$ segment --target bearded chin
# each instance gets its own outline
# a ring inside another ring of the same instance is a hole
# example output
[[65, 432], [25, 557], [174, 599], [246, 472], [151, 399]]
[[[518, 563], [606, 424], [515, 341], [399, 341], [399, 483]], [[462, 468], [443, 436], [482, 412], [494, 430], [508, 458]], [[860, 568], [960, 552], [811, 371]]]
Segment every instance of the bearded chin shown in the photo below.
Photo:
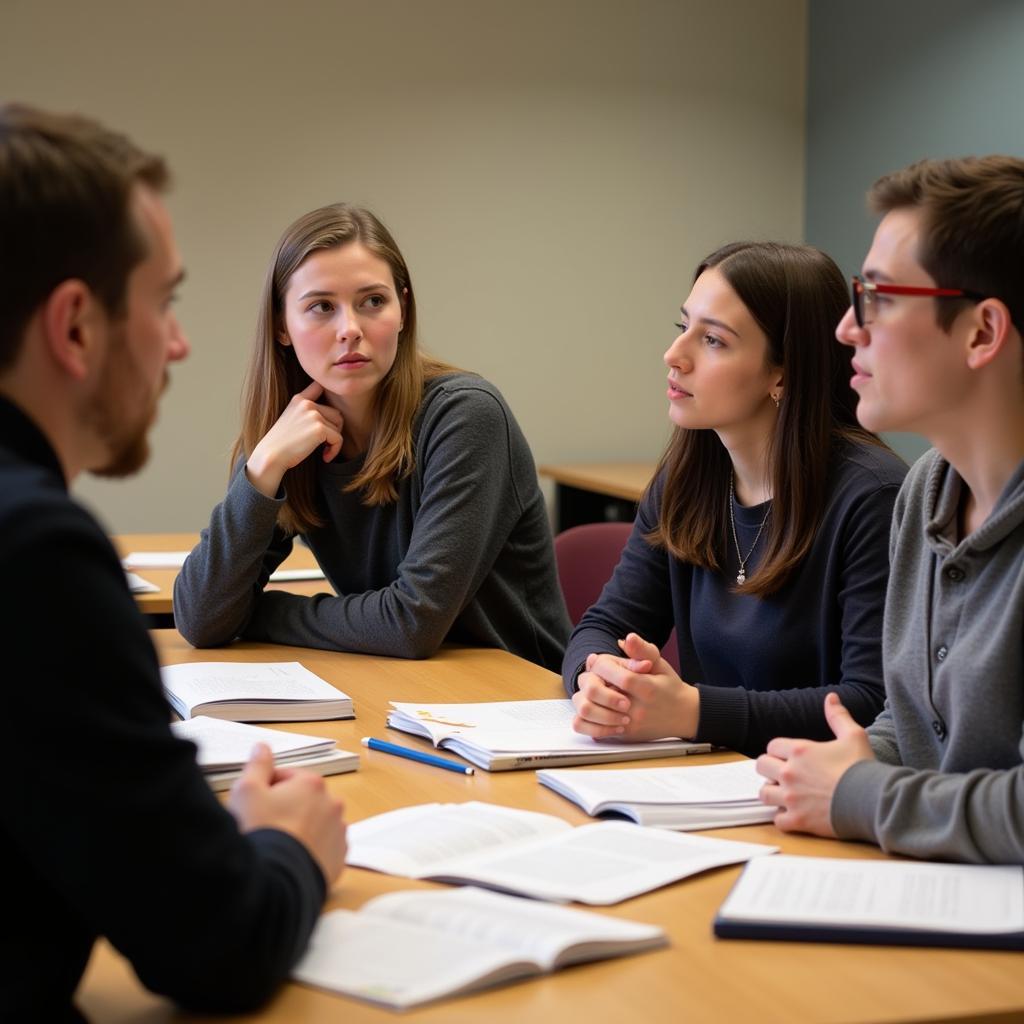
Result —
[[112, 479], [121, 479], [132, 475], [141, 470], [148, 460], [150, 453], [150, 447], [146, 429], [139, 434], [123, 443], [111, 456], [110, 460], [103, 465], [92, 469], [92, 474], [98, 477]]
[[[123, 414], [118, 411], [118, 390], [113, 380], [108, 379], [93, 407], [93, 421], [98, 433], [106, 442], [107, 452], [106, 462], [89, 469], [92, 474], [100, 478], [118, 479], [130, 476], [142, 469], [149, 459], [150, 447], [148, 435], [156, 417], [156, 398], [151, 408], [134, 423], [123, 423]], [[169, 386], [169, 376], [165, 370], [160, 390], [161, 395]]]

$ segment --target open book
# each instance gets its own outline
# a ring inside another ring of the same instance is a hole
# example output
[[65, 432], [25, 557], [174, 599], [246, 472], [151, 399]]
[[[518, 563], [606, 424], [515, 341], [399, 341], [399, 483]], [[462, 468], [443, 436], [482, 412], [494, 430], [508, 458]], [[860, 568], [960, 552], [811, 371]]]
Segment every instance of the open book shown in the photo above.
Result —
[[1017, 866], [983, 866], [901, 861], [875, 861], [779, 856], [769, 862], [750, 862], [724, 902], [713, 924], [719, 937], [827, 942], [1024, 949], [1024, 868]]
[[454, 704], [419, 704], [391, 702], [393, 708], [388, 717], [389, 727], [431, 739], [435, 747], [442, 747], [460, 755], [487, 771], [623, 761], [709, 752], [710, 745], [672, 739], [641, 743], [624, 743], [601, 741], [573, 732], [571, 725], [574, 714], [571, 701], [566, 699]]
[[293, 973], [295, 980], [395, 1008], [404, 1008], [578, 963], [639, 952], [668, 944], [662, 929], [580, 910], [551, 906], [470, 888], [451, 891], [415, 891], [390, 893], [367, 902], [358, 914], [340, 909], [321, 916], [308, 948]]
[[186, 719], [200, 715], [236, 721], [297, 721], [354, 718], [352, 699], [297, 662], [260, 663], [211, 662], [207, 663], [186, 663], [162, 667], [161, 676], [167, 699], [181, 718]]
[[761, 803], [757, 795], [764, 781], [757, 773], [755, 760], [743, 760], [723, 764], [660, 768], [638, 768], [623, 770], [542, 770], [537, 773], [538, 781], [575, 803], [592, 816], [607, 814], [625, 816], [642, 825], [679, 830], [711, 829], [772, 821], [776, 810]]
[[426, 804], [384, 813], [348, 826], [348, 864], [402, 876], [459, 884], [471, 883], [545, 900], [581, 902], [598, 905], [613, 904], [709, 869], [776, 852], [777, 847], [677, 834], [619, 822], [608, 822], [575, 827], [554, 816], [479, 802], [458, 804]]
[[256, 744], [261, 742], [267, 744], [274, 756], [275, 764], [309, 770], [324, 776], [357, 770], [359, 762], [358, 755], [339, 749], [332, 739], [270, 729], [207, 717], [199, 716], [185, 721], [172, 723], [171, 728], [178, 737], [192, 741], [197, 747], [196, 760], [211, 787], [216, 791], [229, 788], [240, 775]]

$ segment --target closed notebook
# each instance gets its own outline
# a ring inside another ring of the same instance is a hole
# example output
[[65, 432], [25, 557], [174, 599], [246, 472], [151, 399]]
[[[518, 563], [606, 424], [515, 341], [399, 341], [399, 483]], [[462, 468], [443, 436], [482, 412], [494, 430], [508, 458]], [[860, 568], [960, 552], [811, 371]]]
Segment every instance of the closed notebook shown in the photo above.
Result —
[[686, 835], [619, 822], [606, 822], [575, 827], [555, 816], [479, 802], [457, 804], [428, 804], [397, 809], [349, 825], [347, 864], [397, 875], [460, 884], [472, 884], [551, 901], [574, 901], [598, 905], [613, 904], [707, 870], [774, 853], [777, 847]]
[[216, 791], [228, 789], [239, 778], [257, 743], [265, 743], [270, 749], [277, 766], [301, 768], [323, 776], [355, 771], [359, 764], [358, 755], [338, 748], [333, 739], [270, 729], [202, 716], [187, 720], [171, 724], [172, 731], [179, 737], [193, 742], [197, 746], [196, 761], [211, 787]]
[[253, 663], [210, 662], [206, 663], [186, 663], [162, 667], [161, 672], [162, 682], [169, 702], [180, 717], [186, 719], [199, 715], [236, 721], [311, 721], [354, 717], [352, 702], [348, 696], [297, 662]]
[[1024, 949], [1024, 870], [1019, 866], [985, 866], [906, 861], [857, 860], [779, 856], [768, 862], [749, 862], [715, 917], [714, 934], [724, 938], [1010, 949]]
[[402, 1009], [550, 971], [572, 964], [641, 952], [666, 945], [668, 940], [661, 928], [579, 910], [557, 907], [470, 888], [451, 891], [413, 891], [390, 893], [367, 902], [358, 913], [338, 910], [323, 914], [293, 975], [297, 981], [395, 1009]]
[[538, 700], [452, 704], [420, 704], [393, 702], [388, 718], [389, 727], [429, 739], [434, 745], [460, 755], [482, 769], [490, 771], [623, 761], [709, 752], [711, 745], [673, 739], [641, 743], [622, 743], [596, 740], [573, 731], [571, 725], [574, 715], [572, 704], [568, 699]]
[[572, 769], [542, 770], [537, 773], [538, 781], [575, 803], [592, 816], [626, 817], [642, 825], [677, 830], [698, 830], [768, 822], [773, 820], [775, 809], [762, 804], [758, 795], [764, 780], [756, 773], [756, 761], [746, 759], [722, 764], [615, 770]]

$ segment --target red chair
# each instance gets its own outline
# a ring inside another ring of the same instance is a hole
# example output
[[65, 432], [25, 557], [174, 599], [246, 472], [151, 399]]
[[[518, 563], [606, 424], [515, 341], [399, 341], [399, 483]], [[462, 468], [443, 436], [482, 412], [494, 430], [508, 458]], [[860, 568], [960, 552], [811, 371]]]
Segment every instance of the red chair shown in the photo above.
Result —
[[[599, 522], [573, 527], [555, 536], [554, 545], [558, 574], [570, 617], [575, 626], [587, 609], [596, 602], [606, 582], [610, 579], [632, 529], [632, 524], [624, 522]], [[674, 629], [662, 651], [663, 657], [678, 671], [678, 647]], [[637, 631], [642, 633], [642, 624], [637, 623]]]

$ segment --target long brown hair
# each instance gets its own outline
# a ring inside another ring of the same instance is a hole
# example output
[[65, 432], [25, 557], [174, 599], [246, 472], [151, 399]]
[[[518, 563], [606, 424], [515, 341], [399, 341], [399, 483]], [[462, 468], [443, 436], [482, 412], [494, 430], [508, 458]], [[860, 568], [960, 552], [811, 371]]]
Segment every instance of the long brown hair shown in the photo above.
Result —
[[[782, 367], [784, 387], [775, 427], [767, 449], [773, 505], [767, 528], [764, 557], [741, 592], [765, 597], [781, 588], [810, 548], [823, 515], [830, 461], [837, 444], [853, 441], [882, 443], [856, 421], [857, 396], [850, 386], [852, 350], [837, 343], [833, 331], [849, 305], [846, 282], [833, 259], [813, 247], [764, 242], [741, 242], [723, 246], [704, 259], [695, 271], [694, 280], [711, 267], [719, 271], [734, 290], [767, 337], [766, 365]], [[647, 538], [681, 560], [718, 571], [729, 544], [728, 494], [733, 481], [731, 459], [713, 430], [676, 429], [658, 467], [665, 479], [658, 526]]]
[[[345, 489], [362, 491], [362, 502], [369, 506], [385, 505], [397, 499], [396, 483], [414, 469], [412, 422], [422, 400], [424, 382], [457, 369], [420, 352], [417, 342], [416, 307], [413, 288], [407, 265], [391, 234], [377, 218], [367, 210], [341, 203], [313, 210], [296, 220], [283, 234], [274, 251], [262, 291], [256, 331], [242, 396], [242, 428], [232, 453], [232, 467], [243, 457], [247, 458], [276, 421], [293, 396], [311, 382], [295, 355], [294, 348], [278, 343], [283, 325], [285, 292], [293, 274], [311, 253], [358, 242], [389, 265], [404, 314], [394, 364], [378, 387], [374, 398], [373, 424], [364, 465]], [[288, 532], [304, 532], [324, 524], [315, 501], [316, 464], [309, 457], [283, 476], [287, 499], [278, 520]]]

